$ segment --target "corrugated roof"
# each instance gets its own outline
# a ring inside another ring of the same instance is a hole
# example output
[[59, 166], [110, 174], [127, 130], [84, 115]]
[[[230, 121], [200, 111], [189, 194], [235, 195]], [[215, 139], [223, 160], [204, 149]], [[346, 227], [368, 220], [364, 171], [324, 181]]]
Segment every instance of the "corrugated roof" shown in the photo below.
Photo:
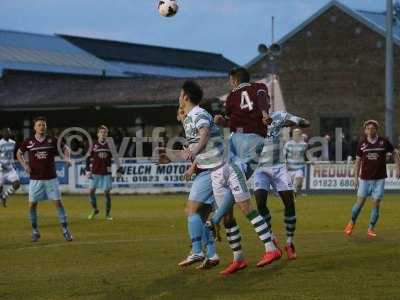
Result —
[[124, 71], [125, 74], [140, 76], [144, 75], [151, 76], [176, 77], [174, 78], [186, 78], [209, 77], [219, 77], [226, 76], [228, 72], [223, 72], [203, 70], [186, 68], [170, 66], [164, 66], [154, 65], [139, 63], [130, 63], [114, 61], [109, 61], [110, 64], [115, 66]]
[[120, 70], [61, 38], [57, 36], [45, 35], [3, 30], [0, 30], [0, 69], [6, 69], [30, 71], [58, 73], [94, 75], [102, 75], [104, 70], [107, 76], [124, 76]]
[[77, 46], [106, 61], [115, 61], [150, 65], [169, 66], [193, 69], [212, 71], [226, 72], [238, 65], [227, 59], [220, 54], [198, 51], [180, 49], [123, 42], [100, 39], [63, 35], [59, 35]]
[[[139, 105], [146, 106], [155, 105], [177, 105], [180, 90], [184, 80], [175, 78], [166, 78], [162, 79], [151, 77], [121, 78], [106, 78], [67, 76], [58, 76], [43, 74], [42, 75], [17, 72], [8, 72], [0, 81], [0, 109], [54, 107], [92, 106]], [[202, 86], [204, 93], [204, 99], [210, 99], [218, 98], [221, 95], [226, 93], [229, 89], [226, 76], [219, 78], [199, 78], [195, 80]]]

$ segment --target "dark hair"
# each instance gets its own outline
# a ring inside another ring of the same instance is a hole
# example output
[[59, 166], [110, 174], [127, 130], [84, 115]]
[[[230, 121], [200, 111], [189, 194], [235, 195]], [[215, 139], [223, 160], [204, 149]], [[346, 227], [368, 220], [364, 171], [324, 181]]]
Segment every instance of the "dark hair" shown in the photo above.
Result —
[[47, 124], [47, 119], [46, 118], [42, 116], [37, 116], [39, 117], [36, 117], [33, 119], [33, 123], [36, 124], [36, 122], [41, 121], [46, 122]]
[[240, 84], [241, 83], [248, 83], [250, 80], [250, 75], [247, 69], [242, 67], [238, 67], [231, 70], [229, 73], [230, 76], [238, 80]]
[[103, 129], [107, 131], [108, 132], [109, 132], [108, 128], [104, 125], [100, 125], [97, 130], [97, 132], [98, 132]]
[[203, 91], [200, 85], [194, 81], [190, 80], [183, 82], [182, 88], [184, 91], [188, 96], [190, 101], [196, 105], [200, 103], [203, 97]]

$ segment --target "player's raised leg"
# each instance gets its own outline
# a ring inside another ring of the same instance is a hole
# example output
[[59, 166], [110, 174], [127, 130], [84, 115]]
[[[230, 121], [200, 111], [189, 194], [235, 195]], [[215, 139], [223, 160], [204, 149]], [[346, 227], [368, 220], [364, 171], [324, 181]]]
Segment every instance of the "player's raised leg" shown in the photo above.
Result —
[[217, 208], [211, 219], [210, 226], [215, 226], [223, 219], [227, 240], [233, 254], [233, 260], [227, 267], [220, 272], [221, 275], [227, 275], [232, 274], [247, 267], [247, 263], [242, 249], [240, 228], [233, 216], [233, 207], [235, 200], [233, 193], [227, 186], [226, 179], [222, 175], [224, 167], [222, 166], [218, 172], [212, 172], [213, 188], [215, 200]]
[[272, 231], [272, 217], [267, 205], [268, 195], [271, 183], [270, 178], [266, 171], [261, 168], [256, 170], [253, 181], [255, 198], [256, 198], [257, 209], [259, 213], [265, 220], [271, 233], [273, 240], [277, 247], [277, 240]]
[[276, 247], [279, 249], [278, 240], [276, 236], [274, 234], [272, 230], [272, 217], [267, 205], [268, 194], [268, 190], [263, 189], [259, 189], [254, 192], [256, 200], [257, 208], [257, 209], [259, 213], [264, 219], [267, 225], [270, 232], [271, 232], [272, 240]]
[[246, 182], [245, 176], [243, 172], [237, 164], [231, 162], [223, 166], [212, 172], [212, 177], [214, 194], [216, 198], [219, 197], [223, 198], [226, 189], [224, 186], [226, 181], [225, 177], [228, 177], [228, 182], [229, 188], [233, 195], [236, 203], [242, 212], [254, 227], [255, 230], [265, 247], [265, 253], [257, 265], [259, 267], [269, 264], [281, 257], [281, 253], [275, 246], [272, 241], [271, 234], [265, 221], [252, 206], [250, 200], [250, 194]]
[[1, 187], [0, 188], [0, 199], [2, 203], [3, 207], [7, 207], [7, 199], [12, 195], [18, 190], [20, 186], [20, 182], [17, 175], [15, 171], [12, 172], [15, 172], [15, 176], [13, 176], [13, 179], [9, 179], [12, 183], [10, 187], [4, 192], [3, 191], [3, 187], [0, 182]]
[[9, 197], [15, 193], [19, 188], [20, 186], [20, 182], [18, 178], [17, 180], [13, 181], [12, 182], [11, 186], [1, 195], [1, 199], [3, 203], [3, 206], [6, 207], [7, 205], [7, 201], [8, 197]]
[[273, 262], [273, 261], [277, 260], [281, 257], [281, 253], [279, 249], [278, 250], [272, 241], [271, 231], [269, 231], [268, 226], [265, 221], [252, 206], [249, 199], [242, 202], [237, 202], [237, 205], [246, 216], [253, 226], [261, 241], [265, 247], [265, 252], [261, 259], [257, 264], [257, 267], [262, 267]]
[[[227, 275], [232, 274], [247, 267], [247, 263], [245, 259], [244, 253], [242, 249], [240, 228], [235, 219], [233, 215], [233, 206], [225, 215], [223, 219], [226, 235], [227, 240], [233, 254], [233, 259], [231, 263], [224, 269], [219, 273], [222, 275]], [[232, 197], [232, 201], [234, 201], [233, 195], [232, 195], [231, 191], [227, 190], [225, 196], [225, 200], [228, 197]]]

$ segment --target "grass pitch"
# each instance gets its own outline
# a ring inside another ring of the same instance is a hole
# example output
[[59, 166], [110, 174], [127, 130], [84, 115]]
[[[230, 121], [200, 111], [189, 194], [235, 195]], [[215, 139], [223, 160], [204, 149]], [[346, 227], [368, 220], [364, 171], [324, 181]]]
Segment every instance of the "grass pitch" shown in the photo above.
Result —
[[[53, 203], [46, 202], [39, 206], [39, 226], [42, 236], [41, 241], [34, 244], [30, 242], [30, 227], [27, 217], [26, 197], [16, 196], [10, 199], [8, 208], [0, 208], [0, 299], [211, 299], [381, 299], [400, 299], [400, 222], [400, 202], [397, 196], [387, 195], [381, 209], [381, 218], [377, 226], [378, 237], [372, 241], [366, 235], [370, 204], [365, 206], [353, 236], [349, 239], [344, 237], [343, 228], [348, 219], [354, 196], [302, 196], [297, 202], [298, 225], [295, 239], [298, 255], [298, 260], [287, 262], [285, 257], [272, 265], [259, 269], [254, 266], [263, 252], [263, 247], [248, 223], [237, 210], [238, 221], [241, 227], [243, 238], [243, 246], [249, 265], [247, 269], [228, 277], [219, 277], [218, 272], [231, 261], [231, 253], [225, 240], [217, 244], [218, 252], [222, 260], [220, 266], [207, 271], [197, 271], [193, 266], [181, 271], [176, 264], [189, 253], [189, 245], [184, 214], [185, 195], [162, 195], [158, 196], [113, 196], [113, 221], [105, 221], [103, 213], [94, 221], [86, 220], [90, 210], [87, 198], [83, 196], [63, 196], [75, 241], [69, 244], [62, 239]], [[283, 209], [280, 200], [274, 197], [269, 200], [273, 219], [273, 230], [284, 243]]]

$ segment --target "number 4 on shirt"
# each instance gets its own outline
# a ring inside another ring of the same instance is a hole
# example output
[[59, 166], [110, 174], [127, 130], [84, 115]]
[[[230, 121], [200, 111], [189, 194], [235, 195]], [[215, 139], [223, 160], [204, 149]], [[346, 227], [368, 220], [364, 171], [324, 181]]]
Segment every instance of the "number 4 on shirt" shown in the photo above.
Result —
[[241, 94], [241, 102], [240, 107], [242, 110], [247, 108], [250, 111], [254, 110], [253, 109], [253, 102], [251, 100], [247, 91], [243, 91]]

